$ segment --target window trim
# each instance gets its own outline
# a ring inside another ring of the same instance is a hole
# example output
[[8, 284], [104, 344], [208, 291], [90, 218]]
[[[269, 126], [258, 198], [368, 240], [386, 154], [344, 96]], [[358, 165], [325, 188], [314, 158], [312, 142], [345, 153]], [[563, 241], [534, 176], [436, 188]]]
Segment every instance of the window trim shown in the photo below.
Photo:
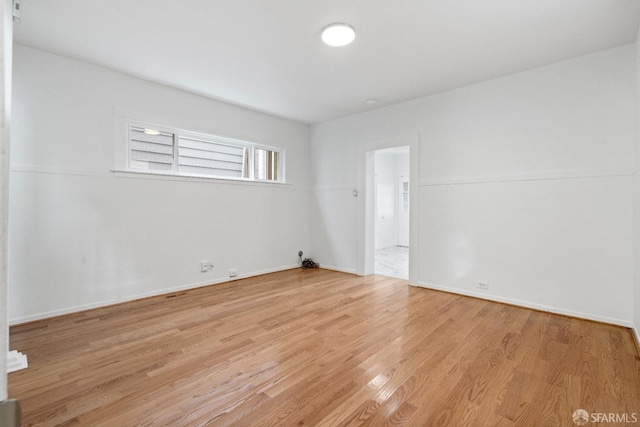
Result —
[[[185, 178], [189, 181], [202, 180], [208, 181], [212, 180], [229, 181], [241, 183], [260, 183], [270, 185], [288, 185], [286, 178], [286, 149], [259, 143], [255, 143], [225, 136], [205, 133], [166, 126], [136, 120], [124, 119], [126, 130], [126, 139], [124, 145], [124, 163], [112, 170], [123, 176], [142, 176], [146, 178], [161, 177], [167, 179]], [[241, 177], [221, 176], [179, 172], [179, 141], [181, 137], [198, 139], [207, 142], [226, 144], [236, 147], [248, 148], [248, 177]], [[131, 167], [131, 139], [132, 127], [157, 130], [161, 132], [174, 134], [173, 151], [173, 161], [171, 171], [135, 169]], [[278, 162], [277, 166], [278, 180], [261, 179], [255, 178], [254, 173], [255, 168], [254, 155], [256, 149], [278, 152]]]
[[283, 182], [267, 181], [257, 180], [253, 181], [245, 179], [226, 177], [218, 177], [199, 175], [189, 175], [181, 174], [149, 172], [142, 170], [135, 170], [113, 169], [111, 170], [117, 177], [143, 179], [160, 180], [201, 183], [211, 183], [213, 182], [221, 184], [237, 185], [260, 186], [292, 187], [292, 183]]

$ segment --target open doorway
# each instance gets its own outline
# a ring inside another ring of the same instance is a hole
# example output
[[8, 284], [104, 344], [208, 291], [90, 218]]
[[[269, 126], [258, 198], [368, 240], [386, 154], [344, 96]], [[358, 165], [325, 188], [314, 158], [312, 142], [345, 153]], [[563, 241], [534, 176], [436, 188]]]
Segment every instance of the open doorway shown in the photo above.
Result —
[[375, 155], [376, 151], [399, 147], [409, 147], [408, 154], [410, 166], [408, 186], [409, 190], [408, 196], [409, 224], [409, 284], [418, 286], [418, 263], [419, 255], [418, 234], [419, 205], [417, 196], [420, 165], [420, 135], [416, 133], [389, 138], [359, 143], [357, 150], [357, 188], [353, 191], [357, 198], [357, 275], [366, 276], [374, 273], [376, 237], [375, 228]]
[[373, 152], [374, 174], [373, 196], [375, 257], [374, 264], [374, 273], [381, 275], [405, 279], [409, 279], [409, 254], [410, 188], [409, 181], [410, 171], [409, 146], [403, 146], [377, 150]]

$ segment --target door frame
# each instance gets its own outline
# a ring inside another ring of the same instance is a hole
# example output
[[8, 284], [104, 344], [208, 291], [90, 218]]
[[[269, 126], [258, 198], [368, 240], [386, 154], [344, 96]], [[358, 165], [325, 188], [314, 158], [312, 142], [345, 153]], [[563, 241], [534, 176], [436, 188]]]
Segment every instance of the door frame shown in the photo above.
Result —
[[[398, 213], [396, 218], [397, 236], [397, 242], [398, 246], [405, 246], [401, 240], [400, 236], [405, 233], [401, 233], [401, 219], [404, 215], [403, 210], [404, 202], [403, 204], [404, 186], [404, 182], [407, 182], [409, 185], [408, 191], [409, 199], [408, 206], [409, 204], [409, 212], [407, 213], [409, 216], [409, 222], [411, 217], [410, 213], [412, 196], [411, 195], [411, 179], [409, 175], [399, 175], [397, 178], [396, 188], [398, 193], [398, 197], [396, 201], [396, 208]], [[406, 244], [409, 244], [408, 240]], [[410, 231], [409, 234], [410, 237]]]
[[357, 187], [358, 193], [357, 226], [357, 240], [356, 244], [357, 260], [356, 273], [361, 276], [366, 276], [374, 273], [375, 247], [375, 219], [373, 186], [374, 178], [374, 152], [378, 150], [405, 146], [409, 146], [410, 154], [410, 193], [412, 197], [409, 210], [409, 284], [418, 285], [418, 258], [419, 248], [418, 243], [419, 205], [418, 190], [420, 155], [419, 151], [420, 139], [420, 134], [411, 134], [392, 138], [360, 143], [357, 147]]

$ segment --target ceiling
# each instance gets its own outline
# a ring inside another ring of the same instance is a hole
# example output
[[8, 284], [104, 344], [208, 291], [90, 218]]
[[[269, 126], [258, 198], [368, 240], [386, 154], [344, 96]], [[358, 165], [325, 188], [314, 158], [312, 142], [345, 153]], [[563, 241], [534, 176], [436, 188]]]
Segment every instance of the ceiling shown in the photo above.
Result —
[[[315, 123], [369, 110], [536, 67], [561, 60], [633, 42], [640, 22], [640, 0], [630, 0], [331, 0], [22, 0], [22, 22], [15, 26], [15, 42], [74, 58], [213, 98], [306, 123]], [[319, 38], [322, 27], [337, 21], [350, 23], [358, 30], [356, 40], [349, 46], [337, 48], [324, 45]], [[366, 103], [371, 97], [380, 101], [373, 106]]]

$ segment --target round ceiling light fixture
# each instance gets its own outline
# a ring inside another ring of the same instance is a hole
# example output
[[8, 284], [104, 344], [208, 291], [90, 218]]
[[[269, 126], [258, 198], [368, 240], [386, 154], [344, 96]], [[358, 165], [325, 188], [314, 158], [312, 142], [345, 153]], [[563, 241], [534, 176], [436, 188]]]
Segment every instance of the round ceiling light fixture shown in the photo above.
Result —
[[353, 26], [343, 23], [332, 23], [324, 28], [322, 32], [322, 39], [325, 44], [337, 47], [348, 45], [355, 39], [355, 30]]

